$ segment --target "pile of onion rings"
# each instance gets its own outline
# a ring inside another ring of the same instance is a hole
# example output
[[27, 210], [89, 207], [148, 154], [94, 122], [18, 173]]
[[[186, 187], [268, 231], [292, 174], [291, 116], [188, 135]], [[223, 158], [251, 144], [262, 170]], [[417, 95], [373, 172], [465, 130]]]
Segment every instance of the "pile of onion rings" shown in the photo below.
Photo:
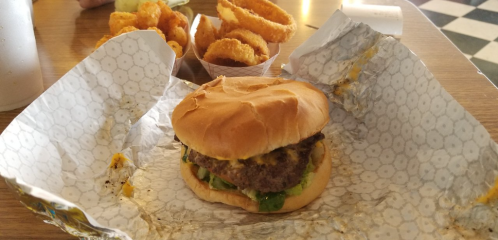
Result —
[[240, 67], [257, 65], [266, 61], [269, 59], [269, 51], [267, 42], [260, 35], [246, 29], [238, 28], [228, 30], [227, 28], [224, 29], [220, 28], [219, 30], [215, 28], [209, 18], [204, 15], [201, 15], [195, 35], [195, 45], [200, 55], [203, 60], [218, 65], [236, 67]]
[[218, 17], [224, 22], [226, 22], [225, 27], [234, 28], [234, 27], [247, 29], [262, 36], [266, 41], [278, 43], [287, 42], [295, 33], [297, 29], [296, 23], [292, 16], [273, 3], [267, 0], [218, 0], [217, 10], [218, 12]]
[[295, 21], [292, 16], [273, 3], [267, 0], [218, 0], [217, 9], [221, 24], [219, 29], [215, 28], [207, 16], [201, 15], [195, 34], [195, 46], [201, 58], [206, 61], [217, 65], [230, 66], [251, 66], [263, 63], [269, 59], [269, 55], [268, 42], [279, 43], [288, 41], [296, 32], [297, 26]]
[[225, 61], [228, 59], [250, 66], [256, 65], [267, 60], [269, 56], [259, 56], [254, 54], [254, 50], [247, 44], [242, 43], [236, 39], [225, 38], [218, 40], [211, 44], [204, 56], [204, 60], [218, 65], [225, 65], [230, 62]]
[[179, 58], [183, 56], [183, 51], [188, 43], [188, 34], [187, 36], [188, 21], [187, 17], [178, 11], [174, 11], [166, 4], [162, 1], [158, 1], [156, 2], [146, 2], [140, 5], [137, 12], [130, 13], [128, 12], [112, 12], [109, 20], [110, 34], [103, 37], [96, 44], [95, 49], [96, 49], [113, 37], [129, 32], [139, 30], [153, 30], [157, 32], [161, 38], [163, 38], [176, 54], [176, 58]]

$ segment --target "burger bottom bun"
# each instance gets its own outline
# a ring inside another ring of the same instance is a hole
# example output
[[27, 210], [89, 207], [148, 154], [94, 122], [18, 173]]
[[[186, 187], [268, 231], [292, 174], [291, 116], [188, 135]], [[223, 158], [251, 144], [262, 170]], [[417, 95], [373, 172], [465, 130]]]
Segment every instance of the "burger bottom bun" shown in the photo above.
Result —
[[305, 206], [321, 195], [325, 188], [329, 180], [331, 173], [332, 165], [329, 151], [325, 144], [321, 144], [322, 148], [314, 148], [312, 155], [314, 163], [320, 163], [315, 165], [314, 176], [310, 185], [304, 189], [300, 195], [294, 196], [288, 196], [285, 200], [284, 206], [280, 210], [272, 212], [259, 212], [259, 203], [252, 200], [247, 196], [235, 191], [223, 191], [210, 189], [208, 183], [198, 179], [196, 176], [197, 167], [191, 163], [186, 163], [181, 160], [180, 161], [181, 174], [189, 188], [200, 198], [206, 201], [213, 202], [218, 202], [233, 206], [240, 207], [250, 212], [259, 213], [282, 213], [294, 211]]

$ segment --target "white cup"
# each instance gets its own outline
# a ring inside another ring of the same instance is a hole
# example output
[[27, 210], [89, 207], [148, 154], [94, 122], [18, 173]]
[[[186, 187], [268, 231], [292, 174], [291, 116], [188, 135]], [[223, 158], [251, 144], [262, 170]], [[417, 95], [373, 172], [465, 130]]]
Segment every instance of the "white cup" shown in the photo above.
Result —
[[40, 65], [34, 33], [32, 15], [32, 1], [8, 0], [2, 0], [2, 4], [0, 4], [0, 111], [7, 111], [28, 105], [44, 91]]

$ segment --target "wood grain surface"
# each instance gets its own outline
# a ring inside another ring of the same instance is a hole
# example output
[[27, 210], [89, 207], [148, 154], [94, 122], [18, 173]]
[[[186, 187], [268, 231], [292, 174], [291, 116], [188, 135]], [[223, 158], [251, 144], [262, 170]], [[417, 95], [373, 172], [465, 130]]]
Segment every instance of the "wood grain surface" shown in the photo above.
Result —
[[[498, 111], [498, 91], [466, 58], [414, 5], [403, 0], [371, 0], [367, 2], [401, 6], [404, 18], [403, 33], [401, 41], [420, 57], [429, 69], [441, 83], [446, 90], [486, 127], [495, 141], [498, 140]], [[91, 53], [96, 42], [109, 31], [108, 24], [109, 15], [114, 9], [114, 5], [110, 4], [87, 10], [80, 8], [76, 0], [39, 0], [34, 3], [35, 32], [44, 81], [44, 86], [48, 88], [78, 63]], [[0, 177], [0, 239], [77, 239], [58, 228], [43, 222], [22, 205]], [[316, 30], [308, 25], [320, 27], [341, 3], [339, 0], [275, 0], [274, 2], [293, 15], [298, 24], [298, 31], [291, 41], [282, 45], [280, 54], [266, 75], [271, 76], [279, 76], [281, 65], [288, 62], [288, 57], [293, 50], [313, 34]], [[204, 83], [211, 79], [190, 50], [177, 77], [199, 83]], [[215, 0], [193, 0], [184, 7], [191, 9], [194, 15], [201, 13], [216, 17]], [[0, 113], [0, 134], [8, 125], [23, 109], [18, 109]]]

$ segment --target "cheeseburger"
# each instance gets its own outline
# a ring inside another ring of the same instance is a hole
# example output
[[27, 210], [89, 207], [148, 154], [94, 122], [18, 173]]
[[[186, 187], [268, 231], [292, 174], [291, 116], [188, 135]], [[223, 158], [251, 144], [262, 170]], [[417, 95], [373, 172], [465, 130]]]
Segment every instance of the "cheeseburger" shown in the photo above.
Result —
[[177, 140], [183, 144], [180, 163], [182, 177], [195, 194], [206, 201], [217, 202], [240, 207], [251, 212], [267, 212], [276, 213], [293, 211], [307, 205], [323, 192], [331, 173], [331, 160], [321, 131], [329, 120], [328, 109], [328, 102], [324, 94], [310, 84], [280, 78], [260, 77], [237, 77], [229, 78], [221, 76], [189, 94], [177, 105], [172, 114], [172, 122]]

